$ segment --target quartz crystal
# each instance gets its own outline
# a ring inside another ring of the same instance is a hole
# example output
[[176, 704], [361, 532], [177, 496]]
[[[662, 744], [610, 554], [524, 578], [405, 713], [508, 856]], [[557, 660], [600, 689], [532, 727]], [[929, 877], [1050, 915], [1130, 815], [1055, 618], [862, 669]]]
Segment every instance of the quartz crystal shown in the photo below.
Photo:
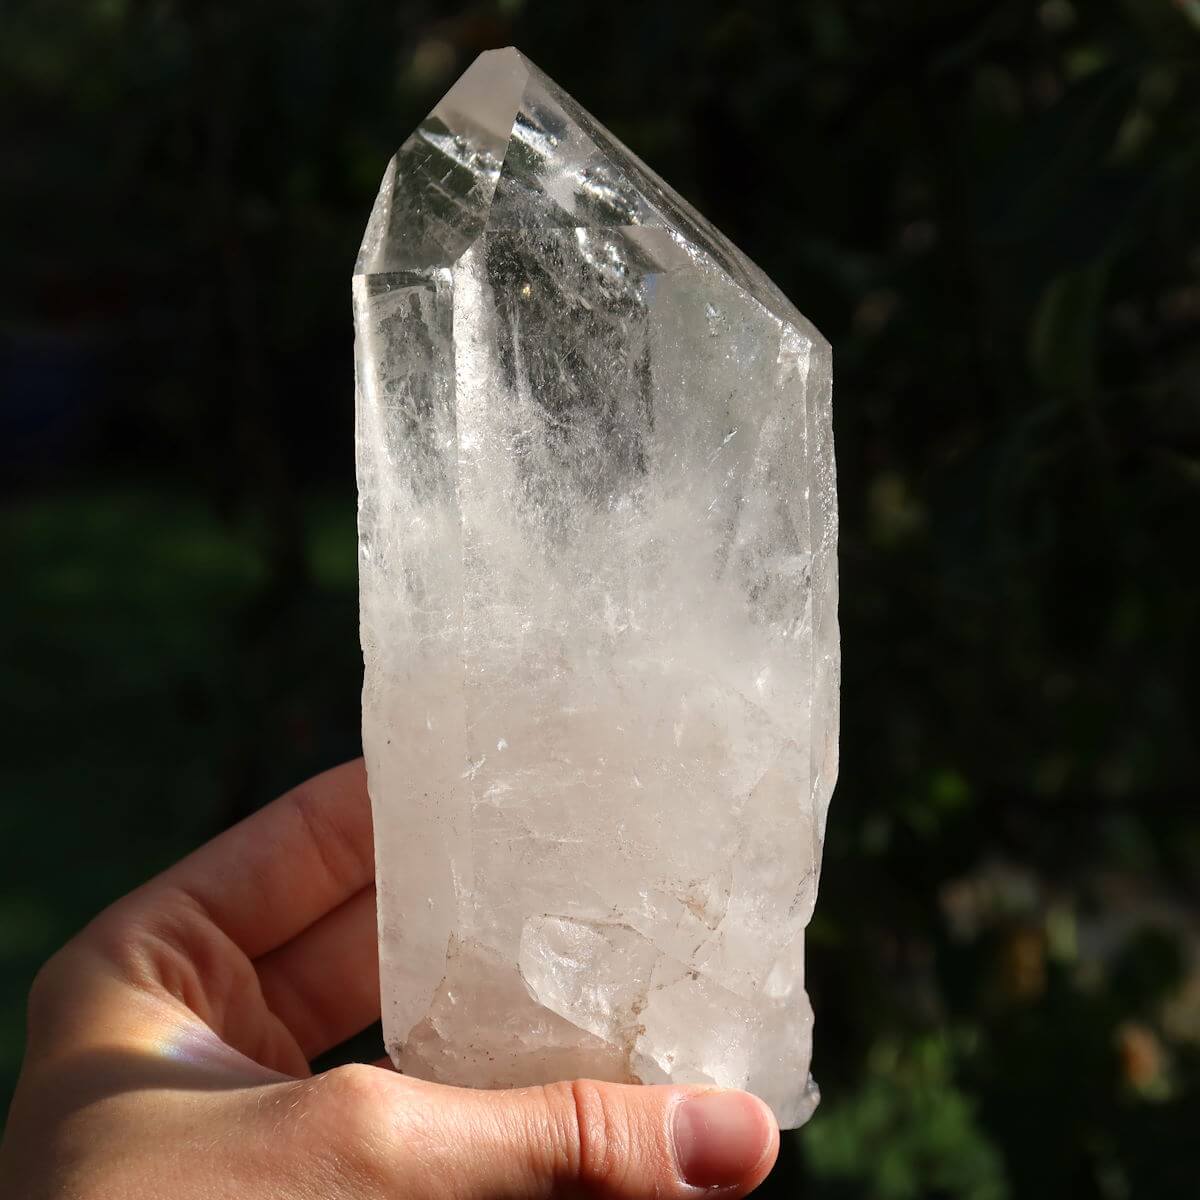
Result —
[[[809, 1074], [812, 1016], [803, 983], [804, 930], [813, 910], [826, 812], [837, 769], [839, 659], [830, 346], [763, 273], [562, 90], [513, 49], [481, 55], [390, 161], [367, 228], [354, 276], [364, 741], [375, 820], [385, 1043], [400, 1070], [434, 1080], [492, 1088], [574, 1077], [744, 1087], [765, 1098], [786, 1128], [804, 1121], [817, 1100]], [[762, 183], [734, 146], [710, 145], [751, 188]]]

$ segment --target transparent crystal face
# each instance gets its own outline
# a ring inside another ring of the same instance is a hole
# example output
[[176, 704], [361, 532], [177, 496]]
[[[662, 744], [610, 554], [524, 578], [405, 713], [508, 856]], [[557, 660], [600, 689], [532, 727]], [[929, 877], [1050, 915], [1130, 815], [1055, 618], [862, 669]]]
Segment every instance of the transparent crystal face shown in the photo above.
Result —
[[447, 1082], [495, 1087], [575, 1076], [746, 1086], [768, 1100], [785, 1126], [805, 1120], [816, 1100], [808, 1078], [812, 1018], [803, 986], [803, 933], [814, 904], [826, 809], [837, 771], [836, 523], [828, 345], [758, 269], [520, 54], [511, 50], [482, 55], [389, 164], [355, 273], [365, 747], [376, 822], [385, 1036], [400, 1069]]

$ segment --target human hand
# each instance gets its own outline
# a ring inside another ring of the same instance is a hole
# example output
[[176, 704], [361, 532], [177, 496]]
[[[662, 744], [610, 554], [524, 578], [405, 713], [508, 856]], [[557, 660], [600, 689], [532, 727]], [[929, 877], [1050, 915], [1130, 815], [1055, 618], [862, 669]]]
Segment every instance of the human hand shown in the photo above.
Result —
[[31, 992], [27, 1055], [0, 1155], [0, 1194], [11, 1200], [384, 1200], [516, 1200], [590, 1194], [609, 1200], [677, 1200], [711, 1191], [723, 1199], [744, 1196], [766, 1176], [777, 1154], [778, 1131], [766, 1105], [744, 1093], [575, 1081], [497, 1093], [434, 1085], [375, 1065], [350, 1065], [312, 1076], [309, 1061], [373, 1022], [380, 1014], [370, 813], [362, 764], [354, 761], [308, 781], [106, 910], [42, 968]]

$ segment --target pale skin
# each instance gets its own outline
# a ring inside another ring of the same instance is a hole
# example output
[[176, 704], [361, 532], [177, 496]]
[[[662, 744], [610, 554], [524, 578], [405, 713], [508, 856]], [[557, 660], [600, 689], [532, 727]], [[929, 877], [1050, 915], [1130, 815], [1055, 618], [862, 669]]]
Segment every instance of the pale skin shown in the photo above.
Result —
[[309, 1061], [373, 1022], [380, 1012], [370, 813], [361, 761], [318, 775], [108, 908], [46, 964], [31, 989], [27, 1055], [0, 1152], [0, 1194], [8, 1200], [543, 1200], [591, 1195], [603, 1200], [675, 1200], [708, 1195], [736, 1200], [762, 1182], [776, 1158], [779, 1130], [765, 1105], [742, 1092], [570, 1081], [497, 1093], [451, 1088], [397, 1074], [385, 1064], [353, 1065], [312, 1075]]

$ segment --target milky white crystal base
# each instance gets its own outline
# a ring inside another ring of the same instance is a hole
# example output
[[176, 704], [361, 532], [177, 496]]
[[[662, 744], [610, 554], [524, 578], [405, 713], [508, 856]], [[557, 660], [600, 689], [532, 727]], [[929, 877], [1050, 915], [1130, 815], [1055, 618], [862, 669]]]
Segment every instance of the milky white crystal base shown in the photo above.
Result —
[[509, 1086], [571, 1077], [732, 1085], [762, 1095], [786, 1128], [806, 1120], [817, 1098], [809, 1076], [812, 1016], [803, 984], [803, 938], [815, 898], [826, 809], [836, 773], [838, 649], [829, 347], [762, 274], [526, 60], [509, 50], [482, 56], [390, 165], [355, 274], [364, 740], [375, 816], [385, 1037], [400, 1070], [456, 1085]]

